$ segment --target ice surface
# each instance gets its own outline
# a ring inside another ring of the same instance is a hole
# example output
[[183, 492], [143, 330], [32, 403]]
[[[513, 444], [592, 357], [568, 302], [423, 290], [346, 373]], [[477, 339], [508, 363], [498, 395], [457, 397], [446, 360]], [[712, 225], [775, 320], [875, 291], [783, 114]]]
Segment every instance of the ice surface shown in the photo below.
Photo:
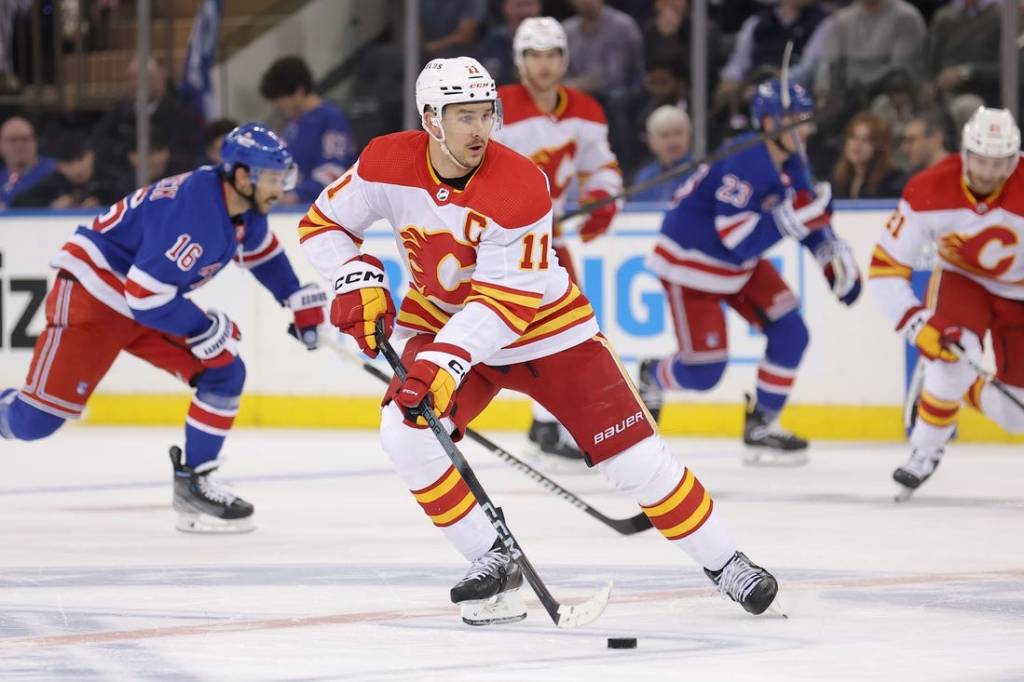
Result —
[[[902, 445], [817, 443], [809, 466], [798, 469], [752, 469], [741, 466], [737, 442], [672, 440], [673, 450], [702, 477], [745, 553], [777, 574], [788, 619], [748, 616], [737, 605], [719, 599], [699, 569], [652, 530], [629, 538], [616, 534], [471, 443], [464, 450], [554, 595], [567, 601], [585, 599], [613, 577], [616, 587], [609, 608], [594, 625], [574, 631], [556, 631], [535, 599], [526, 622], [470, 629], [448, 601], [448, 590], [466, 567], [408, 495], [370, 432], [239, 430], [228, 441], [222, 476], [257, 507], [257, 532], [241, 536], [193, 536], [174, 531], [167, 446], [180, 439], [179, 430], [70, 427], [43, 443], [1, 443], [0, 526], [0, 680], [566, 680], [1024, 680], [1024, 457], [1020, 447], [953, 445], [938, 471], [909, 504], [895, 505], [890, 471], [907, 457]], [[559, 475], [558, 480], [606, 514], [625, 517], [637, 512], [594, 472]], [[515, 452], [526, 446], [521, 434], [492, 433], [493, 440]], [[638, 637], [636, 650], [608, 650], [606, 638]]]

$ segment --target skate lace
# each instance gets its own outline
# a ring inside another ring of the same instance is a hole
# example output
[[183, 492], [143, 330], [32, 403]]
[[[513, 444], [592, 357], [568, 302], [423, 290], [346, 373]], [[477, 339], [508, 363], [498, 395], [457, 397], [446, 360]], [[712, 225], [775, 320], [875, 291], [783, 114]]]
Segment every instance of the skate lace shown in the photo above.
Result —
[[225, 486], [218, 483], [207, 475], [198, 477], [198, 487], [201, 493], [209, 500], [220, 504], [229, 505], [237, 498], [230, 489]]
[[777, 417], [765, 423], [761, 426], [755, 427], [753, 433], [758, 436], [773, 436], [782, 439], [795, 439], [794, 434], [782, 428]]
[[738, 602], [742, 602], [759, 582], [761, 577], [760, 571], [741, 559], [737, 558], [728, 563], [722, 570], [717, 585], [719, 592], [725, 597], [729, 597]]
[[508, 558], [504, 551], [499, 549], [495, 549], [474, 560], [466, 574], [463, 580], [473, 580], [493, 575], [497, 573], [497, 569], [504, 567], [507, 562]]
[[919, 476], [928, 476], [934, 471], [942, 454], [926, 451], [914, 450], [911, 455], [910, 459], [904, 467]]

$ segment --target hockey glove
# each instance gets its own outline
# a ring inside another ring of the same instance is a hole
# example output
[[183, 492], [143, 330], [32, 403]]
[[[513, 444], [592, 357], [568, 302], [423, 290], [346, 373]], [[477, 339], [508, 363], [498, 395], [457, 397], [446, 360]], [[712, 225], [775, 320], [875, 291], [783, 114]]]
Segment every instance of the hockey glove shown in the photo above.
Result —
[[206, 367], [214, 368], [226, 366], [235, 360], [238, 354], [237, 342], [242, 338], [237, 326], [222, 312], [212, 309], [206, 313], [211, 323], [207, 329], [193, 336], [187, 338], [186, 342], [192, 352], [202, 363]]
[[[427, 407], [432, 407], [436, 416], [440, 418], [448, 416], [453, 405], [455, 393], [471, 367], [471, 357], [466, 351], [456, 345], [441, 343], [433, 343], [425, 346], [416, 354], [415, 360], [409, 367], [406, 379], [399, 387], [394, 400], [403, 408], [412, 409], [420, 407], [428, 397]], [[422, 417], [417, 417], [416, 422], [422, 425], [427, 424]]]
[[963, 351], [962, 337], [964, 330], [960, 325], [945, 325], [940, 321], [927, 309], [922, 306], [916, 306], [905, 314], [903, 319], [897, 327], [897, 331], [902, 333], [908, 342], [917, 347], [922, 356], [930, 360], [939, 360], [953, 364], [959, 361], [959, 355], [951, 350], [955, 347]]
[[333, 277], [335, 297], [332, 303], [330, 315], [331, 323], [345, 333], [354, 337], [363, 353], [372, 359], [378, 355], [378, 349], [375, 334], [375, 323], [382, 318], [385, 337], [390, 337], [394, 327], [395, 309], [389, 290], [383, 265], [377, 257], [363, 254], [352, 258], [336, 271]]
[[840, 302], [848, 306], [852, 305], [860, 295], [862, 282], [858, 266], [853, 253], [847, 242], [837, 237], [823, 242], [815, 252], [815, 257], [821, 267], [833, 293]]
[[[617, 202], [611, 201], [590, 213], [579, 229], [579, 234], [582, 241], [586, 243], [604, 234], [608, 229], [618, 210]], [[592, 190], [580, 198], [581, 207], [612, 196], [607, 192], [602, 190]]]
[[831, 187], [829, 183], [819, 183], [815, 188], [815, 196], [803, 189], [784, 200], [772, 210], [772, 215], [781, 234], [801, 241], [812, 232], [829, 226], [832, 213]]
[[296, 331], [295, 336], [305, 345], [308, 350], [313, 350], [318, 347], [319, 337], [318, 327], [325, 321], [324, 307], [327, 303], [327, 295], [319, 285], [314, 283], [305, 285], [289, 296], [285, 301], [284, 305], [294, 312], [294, 327]]

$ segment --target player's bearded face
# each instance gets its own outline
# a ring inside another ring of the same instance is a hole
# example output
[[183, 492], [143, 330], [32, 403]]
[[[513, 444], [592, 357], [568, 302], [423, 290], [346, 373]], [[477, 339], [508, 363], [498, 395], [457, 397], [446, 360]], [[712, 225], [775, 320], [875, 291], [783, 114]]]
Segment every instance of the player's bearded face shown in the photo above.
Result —
[[1006, 157], [987, 157], [966, 151], [966, 176], [967, 182], [972, 191], [981, 198], [994, 193], [1013, 171], [1016, 160], [1016, 156]]
[[558, 85], [565, 71], [566, 66], [564, 56], [561, 49], [556, 48], [547, 50], [527, 50], [523, 52], [522, 64], [525, 72], [524, 77], [531, 86], [543, 91], [550, 90]]
[[267, 213], [273, 205], [281, 199], [285, 192], [289, 190], [289, 185], [294, 186], [294, 173], [282, 170], [262, 170], [257, 177], [253, 200], [259, 213]]
[[494, 102], [482, 102], [469, 104], [454, 104], [446, 107], [443, 114], [444, 138], [450, 152], [463, 167], [472, 168], [478, 166], [482, 159], [496, 120]]

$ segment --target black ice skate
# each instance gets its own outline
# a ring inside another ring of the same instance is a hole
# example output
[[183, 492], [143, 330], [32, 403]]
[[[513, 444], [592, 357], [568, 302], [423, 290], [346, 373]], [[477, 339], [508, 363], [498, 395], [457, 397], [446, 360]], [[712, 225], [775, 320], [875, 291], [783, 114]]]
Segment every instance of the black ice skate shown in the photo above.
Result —
[[463, 622], [474, 626], [515, 622], [525, 619], [526, 609], [524, 601], [518, 593], [523, 583], [523, 576], [520, 568], [498, 539], [488, 552], [474, 561], [463, 579], [451, 589], [451, 601], [461, 606]]
[[718, 571], [711, 571], [705, 568], [704, 572], [716, 586], [721, 594], [740, 604], [747, 612], [758, 616], [771, 606], [777, 594], [778, 588], [777, 581], [767, 570], [754, 564], [741, 552], [737, 551], [723, 568]]
[[199, 533], [244, 533], [254, 530], [253, 514], [254, 508], [252, 504], [236, 496], [231, 490], [211, 479], [210, 475], [216, 468], [197, 473], [185, 464], [183, 451], [176, 446], [172, 446], [169, 453], [174, 469], [174, 487], [173, 506], [178, 515], [176, 526], [179, 531]]
[[534, 444], [538, 454], [542, 455], [549, 468], [556, 469], [576, 470], [580, 468], [578, 465], [583, 463], [583, 455], [571, 438], [557, 422], [544, 422], [533, 419], [528, 434], [529, 441]]
[[808, 441], [787, 431], [780, 426], [776, 418], [769, 416], [757, 408], [756, 403], [750, 394], [745, 394], [746, 408], [743, 441], [748, 447], [744, 455], [744, 463], [750, 465], [799, 466], [807, 463], [808, 459], [806, 452]]
[[915, 490], [920, 486], [932, 475], [939, 464], [944, 453], [944, 449], [915, 448], [907, 462], [902, 466], [895, 469], [892, 476], [895, 481], [903, 487], [894, 499], [898, 502], [908, 500]]
[[638, 375], [637, 389], [642, 401], [650, 413], [655, 425], [659, 422], [660, 414], [664, 400], [664, 391], [656, 381], [655, 373], [659, 360], [654, 357], [641, 362]]

